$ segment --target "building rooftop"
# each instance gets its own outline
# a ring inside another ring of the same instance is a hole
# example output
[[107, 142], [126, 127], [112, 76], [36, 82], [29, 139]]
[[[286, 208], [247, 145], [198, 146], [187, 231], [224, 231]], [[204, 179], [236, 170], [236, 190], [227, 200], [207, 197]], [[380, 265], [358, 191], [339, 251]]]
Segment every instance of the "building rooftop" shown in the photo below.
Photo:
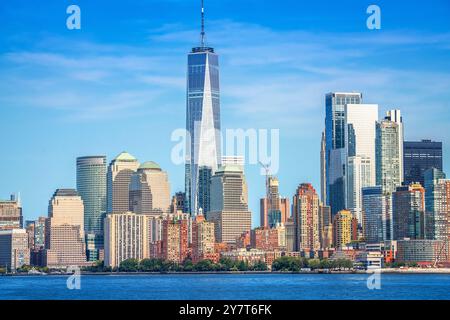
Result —
[[151, 161], [147, 161], [140, 165], [139, 169], [144, 170], [157, 170], [161, 171], [161, 167], [155, 162]]
[[243, 170], [242, 166], [236, 165], [226, 165], [224, 166], [220, 166], [217, 172], [233, 172], [242, 173], [243, 171]]
[[53, 196], [56, 197], [74, 197], [78, 196], [78, 192], [74, 189], [57, 189], [54, 194]]
[[137, 159], [133, 156], [127, 152], [125, 151], [124, 151], [118, 155], [114, 160], [119, 161], [136, 161]]

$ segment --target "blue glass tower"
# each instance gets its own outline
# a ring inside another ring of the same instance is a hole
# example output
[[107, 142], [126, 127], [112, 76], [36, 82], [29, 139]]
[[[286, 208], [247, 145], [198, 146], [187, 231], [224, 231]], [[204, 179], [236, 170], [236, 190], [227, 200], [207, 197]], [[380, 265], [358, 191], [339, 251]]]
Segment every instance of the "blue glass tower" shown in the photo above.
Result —
[[219, 64], [218, 57], [213, 48], [205, 46], [204, 17], [203, 0], [202, 3], [202, 18], [201, 45], [192, 49], [188, 56], [187, 87], [186, 128], [189, 135], [187, 142], [186, 166], [185, 177], [186, 198], [188, 211], [192, 214], [197, 214], [198, 209], [207, 210], [209, 206], [203, 208], [204, 199], [209, 199], [209, 182], [204, 179], [200, 179], [201, 171], [210, 171], [210, 177], [214, 174], [221, 162], [220, 129], [220, 98], [219, 75]]

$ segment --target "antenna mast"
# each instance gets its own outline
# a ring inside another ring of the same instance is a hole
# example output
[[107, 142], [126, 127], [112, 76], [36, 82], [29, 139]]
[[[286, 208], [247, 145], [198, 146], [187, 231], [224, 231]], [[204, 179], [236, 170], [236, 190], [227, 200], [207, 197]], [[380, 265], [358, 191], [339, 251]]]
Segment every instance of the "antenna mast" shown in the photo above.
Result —
[[204, 4], [204, 0], [202, 0], [201, 3], [202, 8], [201, 9], [201, 47], [204, 48], [205, 46], [205, 17]]

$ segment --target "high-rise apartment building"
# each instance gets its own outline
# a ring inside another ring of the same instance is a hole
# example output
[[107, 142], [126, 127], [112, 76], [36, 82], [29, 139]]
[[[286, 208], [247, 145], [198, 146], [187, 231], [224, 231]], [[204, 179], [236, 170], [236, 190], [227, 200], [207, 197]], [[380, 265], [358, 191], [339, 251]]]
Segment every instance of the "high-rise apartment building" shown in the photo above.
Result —
[[[220, 164], [221, 158], [220, 129], [220, 97], [219, 74], [219, 58], [213, 48], [205, 46], [204, 35], [204, 8], [202, 8], [202, 21], [201, 42], [199, 47], [195, 47], [188, 55], [187, 86], [186, 123], [186, 129], [189, 135], [187, 145], [185, 182], [187, 203], [190, 213], [195, 215], [200, 207], [199, 197], [201, 192], [207, 193], [206, 187], [200, 183], [200, 176], [205, 174], [200, 172], [209, 170], [212, 177]], [[206, 201], [204, 196], [202, 202]]]
[[325, 98], [326, 106], [325, 131], [325, 155], [324, 159], [325, 165], [325, 171], [326, 196], [324, 204], [329, 205], [333, 215], [345, 208], [345, 177], [344, 179], [346, 161], [345, 124], [346, 115], [345, 114], [345, 104], [362, 104], [362, 93], [355, 93], [335, 92], [333, 93], [328, 93]]
[[376, 131], [376, 184], [382, 186], [384, 194], [392, 194], [396, 189], [398, 187], [402, 185], [404, 172], [403, 165], [403, 124], [400, 110], [390, 110], [384, 120], [377, 122]]
[[49, 203], [48, 217], [45, 228], [46, 233], [45, 237], [44, 264], [49, 267], [64, 267], [77, 265], [81, 266], [86, 264], [85, 240], [84, 235], [84, 207], [83, 202], [76, 190], [70, 189], [57, 189]]
[[379, 243], [392, 240], [393, 227], [392, 218], [392, 200], [391, 195], [386, 195], [383, 191], [383, 186], [376, 186], [374, 187], [366, 187], [362, 189], [362, 200], [364, 229], [364, 238], [366, 242], [370, 244]]
[[323, 131], [322, 134], [321, 142], [320, 155], [320, 181], [321, 195], [320, 193], [321, 202], [325, 204], [327, 203], [327, 177], [326, 173], [327, 173], [326, 144], [326, 138], [325, 131]]
[[134, 213], [152, 215], [157, 215], [168, 214], [170, 211], [171, 202], [170, 193], [170, 185], [168, 175], [159, 165], [151, 161], [143, 163], [138, 169], [137, 172], [132, 174], [130, 185], [130, 205], [129, 209]]
[[297, 250], [316, 250], [320, 249], [320, 227], [319, 204], [320, 204], [319, 197], [311, 184], [305, 183], [299, 186], [293, 198], [293, 215], [296, 228], [296, 244]]
[[436, 142], [429, 140], [416, 141], [418, 142], [406, 141], [404, 143], [404, 182], [406, 186], [412, 183], [420, 183], [423, 187], [424, 183], [424, 173], [427, 169], [434, 168], [443, 171], [442, 146], [442, 142]]
[[[77, 158], [76, 165], [77, 191], [84, 203], [84, 226], [86, 237], [86, 245], [88, 261], [94, 261], [99, 260], [101, 250], [103, 250], [103, 220], [106, 215], [106, 211], [107, 189], [106, 185], [107, 165], [105, 156], [87, 156]], [[88, 238], [90, 246], [88, 245]]]
[[107, 213], [119, 213], [128, 212], [130, 203], [129, 196], [129, 188], [131, 180], [131, 176], [135, 173], [140, 166], [138, 160], [127, 152], [122, 152], [113, 160], [111, 162], [108, 168], [107, 179]]
[[185, 214], [179, 215], [171, 215], [164, 219], [162, 223], [162, 237], [161, 241], [162, 247], [161, 254], [162, 252], [162, 259], [173, 262], [178, 263], [182, 263], [188, 256], [189, 235], [189, 231], [190, 223], [189, 215]]
[[392, 196], [393, 210], [393, 240], [401, 240], [405, 238], [416, 239], [425, 239], [425, 189], [419, 184], [411, 184], [407, 186], [398, 187], [396, 192], [394, 192]]
[[19, 229], [15, 228], [15, 229], [4, 230], [0, 230], [0, 267], [4, 267], [11, 271], [14, 271], [24, 265], [30, 265], [30, 249], [28, 245], [28, 235], [25, 229]]
[[215, 246], [214, 223], [206, 221], [204, 215], [197, 215], [194, 219], [192, 226], [192, 259], [194, 263], [199, 261], [208, 259], [213, 261], [217, 260], [218, 256], [215, 251]]
[[432, 240], [437, 240], [450, 241], [450, 179], [446, 179], [446, 174], [436, 168], [432, 168], [425, 171], [424, 175], [425, 185], [425, 205], [426, 213], [425, 228], [426, 238]]
[[10, 200], [0, 200], [0, 230], [4, 230], [19, 229], [23, 227], [23, 223], [22, 208], [19, 200], [15, 195], [11, 195]]
[[342, 210], [336, 214], [333, 219], [333, 243], [336, 248], [341, 248], [352, 242], [354, 240], [356, 240], [357, 232], [357, 220], [349, 210]]
[[104, 262], [106, 266], [116, 267], [119, 266], [122, 261], [129, 259], [134, 259], [141, 260], [149, 257], [150, 252], [149, 223], [150, 216], [128, 212], [122, 213], [114, 213], [108, 214], [104, 221], [105, 239], [105, 258]]
[[374, 104], [345, 104], [345, 126], [344, 130], [345, 136], [345, 148], [347, 157], [345, 174], [346, 176], [346, 186], [345, 190], [346, 198], [346, 208], [350, 210], [357, 219], [359, 224], [362, 225], [362, 211], [361, 202], [362, 198], [361, 189], [365, 187], [376, 185], [376, 167], [375, 163], [376, 159], [375, 145], [376, 135], [376, 123], [378, 119], [378, 105]]
[[251, 213], [248, 209], [248, 200], [247, 185], [244, 173], [240, 166], [222, 166], [211, 179], [211, 210], [207, 215], [207, 220], [215, 223], [215, 237], [217, 242], [223, 242], [231, 244], [236, 243], [236, 238], [245, 232], [251, 230]]

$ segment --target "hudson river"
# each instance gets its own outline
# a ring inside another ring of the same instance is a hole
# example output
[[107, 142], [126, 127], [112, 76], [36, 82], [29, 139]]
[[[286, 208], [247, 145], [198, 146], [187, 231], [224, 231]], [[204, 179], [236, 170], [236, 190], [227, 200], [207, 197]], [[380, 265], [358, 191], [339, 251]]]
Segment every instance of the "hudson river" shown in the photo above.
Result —
[[143, 299], [147, 300], [164, 299], [186, 300], [193, 299], [205, 300], [212, 299], [217, 300], [286, 299], [290, 300], [317, 299], [441, 299], [450, 300], [450, 274], [381, 274], [381, 290], [368, 290], [367, 281], [369, 275], [363, 274], [209, 274], [186, 275], [184, 274], [172, 275], [83, 275], [80, 279], [80, 289], [67, 290], [67, 282], [68, 276], [32, 276], [16, 277], [4, 276], [0, 277], [0, 299], [86, 299], [90, 300], [109, 299]]

